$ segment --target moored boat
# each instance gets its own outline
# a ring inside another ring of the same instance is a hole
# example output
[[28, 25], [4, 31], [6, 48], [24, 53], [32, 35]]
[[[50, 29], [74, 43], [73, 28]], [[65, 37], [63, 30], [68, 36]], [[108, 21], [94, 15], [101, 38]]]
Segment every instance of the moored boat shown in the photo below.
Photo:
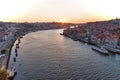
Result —
[[16, 48], [19, 48], [19, 44], [16, 44]]
[[104, 48], [100, 46], [92, 46], [92, 50], [96, 51], [105, 55], [109, 55], [108, 51]]
[[77, 41], [79, 40], [75, 38], [72, 40]]
[[23, 38], [23, 35], [20, 35], [20, 38]]
[[17, 74], [17, 72], [16, 72], [10, 71], [12, 72], [9, 72], [8, 80], [9, 78], [9, 80], [13, 80], [14, 78]]
[[109, 52], [116, 53], [120, 54], [120, 49], [119, 49], [112, 47], [108, 46], [104, 46], [104, 48], [108, 50]]

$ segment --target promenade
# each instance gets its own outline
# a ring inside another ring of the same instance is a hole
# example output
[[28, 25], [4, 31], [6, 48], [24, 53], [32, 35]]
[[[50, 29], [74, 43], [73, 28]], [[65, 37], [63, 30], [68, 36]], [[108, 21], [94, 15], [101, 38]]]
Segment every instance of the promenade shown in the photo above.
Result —
[[[1, 53], [0, 54], [4, 54], [6, 56], [1, 57], [0, 60], [0, 69], [7, 69], [7, 65], [9, 60], [10, 52], [11, 47], [13, 43], [14, 35], [15, 34], [10, 34], [7, 39], [8, 40], [4, 41], [0, 47], [0, 51]], [[3, 52], [5, 53], [2, 53]]]

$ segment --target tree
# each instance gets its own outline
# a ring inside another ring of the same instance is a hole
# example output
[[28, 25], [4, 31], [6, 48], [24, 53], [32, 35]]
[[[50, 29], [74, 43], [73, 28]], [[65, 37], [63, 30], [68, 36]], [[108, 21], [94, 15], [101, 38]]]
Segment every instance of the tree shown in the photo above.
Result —
[[0, 80], [7, 80], [8, 75], [7, 70], [3, 69], [5, 70], [0, 70]]

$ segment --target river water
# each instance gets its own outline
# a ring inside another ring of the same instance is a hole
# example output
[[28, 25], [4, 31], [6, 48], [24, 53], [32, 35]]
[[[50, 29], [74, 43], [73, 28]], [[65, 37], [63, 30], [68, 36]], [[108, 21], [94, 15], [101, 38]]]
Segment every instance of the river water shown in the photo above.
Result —
[[[119, 80], [120, 78], [120, 55], [115, 54], [111, 54], [108, 56], [103, 55], [92, 50], [90, 45], [84, 44], [78, 41], [74, 41], [71, 39], [60, 35], [58, 34], [64, 30], [60, 29], [58, 30], [46, 30], [35, 32], [29, 33], [22, 38], [21, 40], [20, 47], [18, 50], [18, 56], [16, 59], [16, 66], [17, 74], [14, 80]], [[13, 46], [11, 53], [11, 56], [9, 64], [9, 69], [10, 69], [13, 62], [13, 58], [15, 55], [15, 46]], [[16, 42], [14, 45], [17, 43], [17, 40]]]

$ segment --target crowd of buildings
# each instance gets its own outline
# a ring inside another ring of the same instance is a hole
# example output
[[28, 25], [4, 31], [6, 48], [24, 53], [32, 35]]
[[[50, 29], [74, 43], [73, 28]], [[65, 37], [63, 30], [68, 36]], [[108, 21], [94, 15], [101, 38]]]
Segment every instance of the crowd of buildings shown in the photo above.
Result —
[[104, 45], [116, 48], [120, 48], [120, 19], [116, 19], [118, 18], [108, 21], [94, 22], [93, 22], [82, 24], [70, 27], [71, 28], [66, 28], [63, 33], [64, 35], [74, 39], [74, 40], [78, 40], [92, 44], [97, 45]]
[[[7, 46], [7, 42], [8, 44], [9, 42], [12, 38], [17, 30], [17, 27], [15, 27], [15, 24], [7, 24], [7, 23], [3, 25], [5, 26], [2, 26], [3, 24], [1, 21], [0, 26], [1, 24], [0, 29], [0, 51], [5, 48]], [[2, 52], [0, 52], [0, 53], [1, 53]]]

